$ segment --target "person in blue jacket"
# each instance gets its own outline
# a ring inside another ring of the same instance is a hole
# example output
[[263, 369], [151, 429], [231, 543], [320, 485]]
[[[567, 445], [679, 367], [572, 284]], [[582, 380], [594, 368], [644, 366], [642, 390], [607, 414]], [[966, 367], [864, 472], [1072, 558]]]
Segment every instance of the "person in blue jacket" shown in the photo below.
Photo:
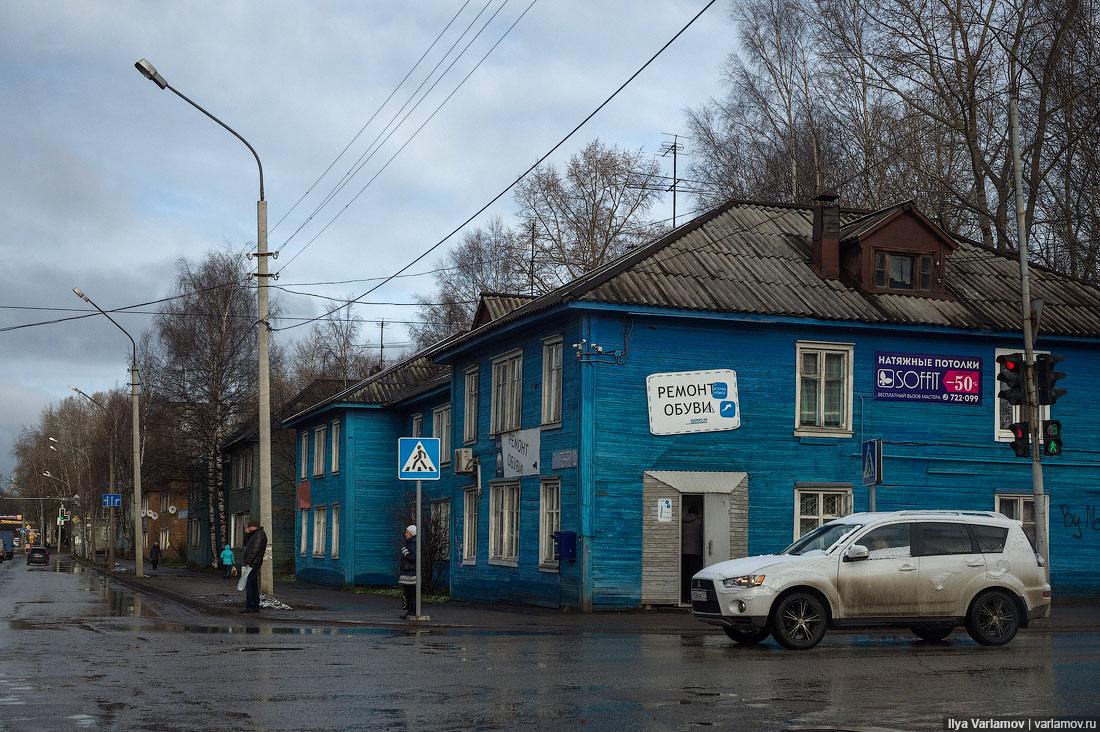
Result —
[[223, 578], [230, 578], [230, 576], [236, 574], [235, 557], [230, 545], [228, 543], [221, 553], [220, 557], [223, 568]]
[[417, 529], [416, 525], [409, 525], [406, 529], [404, 535], [405, 541], [400, 553], [400, 568], [399, 583], [404, 591], [403, 604], [404, 613], [399, 617], [404, 620], [410, 615], [416, 614], [416, 543], [415, 537]]

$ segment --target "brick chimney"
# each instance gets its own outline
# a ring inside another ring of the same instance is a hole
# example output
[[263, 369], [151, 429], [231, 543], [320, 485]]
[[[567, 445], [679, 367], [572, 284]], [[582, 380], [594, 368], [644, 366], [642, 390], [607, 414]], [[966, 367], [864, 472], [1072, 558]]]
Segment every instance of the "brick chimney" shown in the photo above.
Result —
[[839, 234], [840, 230], [838, 194], [834, 191], [826, 191], [815, 198], [812, 241], [813, 265], [822, 278], [838, 279], [840, 274], [839, 247]]

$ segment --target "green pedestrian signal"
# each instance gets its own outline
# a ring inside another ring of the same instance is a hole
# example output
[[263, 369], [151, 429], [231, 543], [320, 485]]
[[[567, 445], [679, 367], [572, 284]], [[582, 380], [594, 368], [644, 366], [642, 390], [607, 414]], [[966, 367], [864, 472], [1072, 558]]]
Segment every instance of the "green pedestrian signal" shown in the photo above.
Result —
[[1042, 421], [1043, 454], [1047, 456], [1057, 456], [1062, 454], [1062, 433], [1060, 421], [1054, 420]]

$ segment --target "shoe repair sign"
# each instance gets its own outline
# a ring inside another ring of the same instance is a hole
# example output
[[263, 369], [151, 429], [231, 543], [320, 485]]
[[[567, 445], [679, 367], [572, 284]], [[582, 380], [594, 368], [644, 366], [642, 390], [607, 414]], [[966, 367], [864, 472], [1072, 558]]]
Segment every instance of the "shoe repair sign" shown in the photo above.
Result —
[[666, 435], [731, 430], [740, 427], [740, 414], [737, 389], [736, 372], [728, 369], [662, 373], [648, 375], [646, 382], [650, 429], [653, 435]]
[[983, 358], [919, 354], [875, 352], [875, 376], [874, 399], [879, 400], [896, 400], [980, 405], [982, 401], [981, 379]]

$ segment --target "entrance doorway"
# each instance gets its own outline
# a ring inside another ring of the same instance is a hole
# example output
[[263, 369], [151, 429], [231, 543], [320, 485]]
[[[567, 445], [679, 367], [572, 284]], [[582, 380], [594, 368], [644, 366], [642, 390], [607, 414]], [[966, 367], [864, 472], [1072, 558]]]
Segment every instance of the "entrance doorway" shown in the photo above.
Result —
[[704, 500], [702, 494], [681, 494], [681, 509], [680, 513], [682, 517], [680, 530], [681, 538], [680, 567], [680, 603], [690, 604], [690, 581], [693, 575], [704, 567], [705, 536], [704, 523]]

